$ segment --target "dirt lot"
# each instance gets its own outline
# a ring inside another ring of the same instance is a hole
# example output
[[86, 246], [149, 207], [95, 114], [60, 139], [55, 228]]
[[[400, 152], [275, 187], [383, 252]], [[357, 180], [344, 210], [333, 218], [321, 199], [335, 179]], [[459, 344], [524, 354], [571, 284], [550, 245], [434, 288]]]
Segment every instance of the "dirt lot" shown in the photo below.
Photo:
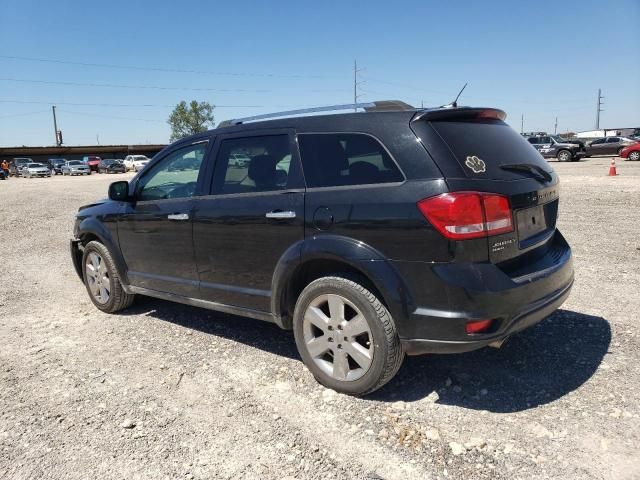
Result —
[[570, 298], [561, 310], [537, 326], [509, 340], [501, 350], [487, 349], [463, 355], [410, 357], [394, 381], [367, 399], [350, 398], [319, 387], [299, 360], [291, 334], [267, 323], [141, 298], [123, 315], [105, 315], [94, 308], [71, 265], [67, 246], [76, 207], [104, 196], [109, 182], [125, 176], [56, 177], [49, 179], [12, 179], [0, 183], [0, 479], [115, 478], [312, 479], [543, 478], [640, 478], [640, 349], [637, 324], [640, 307], [640, 163], [618, 162], [618, 178], [606, 177], [609, 158], [554, 165], [560, 175], [562, 193], [559, 225], [573, 247], [577, 280]]

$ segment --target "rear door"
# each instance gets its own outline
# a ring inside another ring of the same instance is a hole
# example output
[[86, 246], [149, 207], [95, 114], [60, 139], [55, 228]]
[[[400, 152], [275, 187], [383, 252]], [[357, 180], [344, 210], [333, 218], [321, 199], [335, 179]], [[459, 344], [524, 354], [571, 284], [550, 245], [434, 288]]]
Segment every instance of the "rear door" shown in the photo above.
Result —
[[610, 137], [606, 139], [605, 148], [606, 151], [602, 153], [611, 154], [617, 154], [618, 149], [622, 146], [621, 140], [620, 137]]
[[265, 312], [270, 311], [271, 283], [276, 266], [285, 252], [303, 240], [305, 191], [293, 131], [288, 129], [278, 129], [220, 136], [216, 145], [215, 165], [209, 195], [198, 199], [194, 211], [194, 245], [200, 283], [200, 297], [210, 301]]
[[529, 142], [499, 118], [492, 117], [490, 113], [454, 112], [430, 121], [426, 119], [412, 122], [412, 127], [443, 173], [450, 191], [476, 191], [502, 194], [508, 197], [513, 214], [514, 232], [488, 238], [489, 260], [496, 263], [516, 257], [546, 242], [555, 232], [559, 199], [558, 179], [552, 168]]

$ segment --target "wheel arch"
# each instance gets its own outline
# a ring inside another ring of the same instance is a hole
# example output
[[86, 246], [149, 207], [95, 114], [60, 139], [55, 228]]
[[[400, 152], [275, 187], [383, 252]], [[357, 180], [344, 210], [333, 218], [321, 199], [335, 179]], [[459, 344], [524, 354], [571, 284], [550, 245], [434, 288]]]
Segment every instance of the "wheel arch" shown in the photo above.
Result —
[[[75, 255], [78, 256], [80, 261], [82, 260], [82, 251], [87, 244], [92, 241], [97, 241], [103, 244], [109, 251], [113, 260], [119, 277], [124, 284], [128, 284], [128, 281], [126, 264], [119, 248], [117, 240], [113, 236], [110, 230], [105, 227], [104, 224], [91, 217], [89, 217], [82, 220], [78, 226], [77, 237], [77, 241], [71, 243], [77, 248]], [[80, 275], [83, 270], [79, 270]]]
[[372, 247], [360, 241], [351, 238], [334, 235], [322, 235], [305, 239], [287, 250], [278, 263], [272, 281], [271, 309], [276, 323], [282, 328], [291, 330], [295, 305], [299, 295], [309, 283], [324, 276], [339, 275], [358, 281], [375, 294], [396, 319], [407, 318], [413, 304], [409, 291], [399, 273], [383, 255]]

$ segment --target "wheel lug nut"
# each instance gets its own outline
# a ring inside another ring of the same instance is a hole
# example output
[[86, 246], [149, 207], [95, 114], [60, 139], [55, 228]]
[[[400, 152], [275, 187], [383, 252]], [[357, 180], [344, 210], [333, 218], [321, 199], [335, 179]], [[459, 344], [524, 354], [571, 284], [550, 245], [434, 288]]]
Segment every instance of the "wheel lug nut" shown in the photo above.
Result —
[[341, 343], [340, 345], [339, 343], [337, 346], [338, 349], [341, 349], [342, 347]]
[[333, 342], [333, 338], [330, 337], [326, 340], [328, 340], [328, 342]]
[[328, 326], [328, 330], [332, 331], [333, 329], [333, 327], [332, 326]]
[[348, 337], [344, 337], [344, 341], [348, 341]]

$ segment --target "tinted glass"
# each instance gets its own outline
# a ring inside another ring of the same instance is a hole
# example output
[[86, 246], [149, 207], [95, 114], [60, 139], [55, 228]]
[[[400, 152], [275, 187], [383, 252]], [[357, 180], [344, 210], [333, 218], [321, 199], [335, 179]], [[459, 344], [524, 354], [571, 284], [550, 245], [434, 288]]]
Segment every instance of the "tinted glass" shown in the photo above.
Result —
[[138, 185], [137, 199], [142, 200], [154, 200], [191, 197], [195, 193], [199, 172], [206, 149], [207, 143], [199, 143], [173, 152], [163, 159], [144, 175]]
[[300, 134], [298, 138], [306, 182], [309, 187], [346, 186], [350, 185], [386, 183], [403, 181], [403, 176], [396, 165], [382, 145], [373, 137], [363, 134], [347, 133], [349, 134]]
[[[551, 172], [551, 167], [535, 148], [530, 145], [523, 137], [503, 121], [494, 119], [459, 119], [455, 120], [438, 120], [430, 123], [448, 146], [465, 173], [469, 176], [481, 175], [485, 178], [500, 179], [517, 178], [518, 174], [503, 170], [500, 165], [524, 163], [537, 166]], [[473, 157], [477, 157], [484, 162], [484, 171], [476, 172], [467, 164], [467, 160], [476, 161]], [[426, 126], [426, 122], [416, 122], [414, 126], [416, 133], [422, 136], [422, 124]], [[436, 162], [446, 162], [445, 157], [436, 157]]]
[[621, 140], [617, 137], [611, 137], [607, 139], [607, 143], [617, 143]]
[[216, 160], [213, 189], [213, 194], [225, 194], [244, 193], [279, 190], [287, 188], [289, 178], [291, 158], [289, 135], [271, 135], [231, 139], [225, 140], [221, 142]]

